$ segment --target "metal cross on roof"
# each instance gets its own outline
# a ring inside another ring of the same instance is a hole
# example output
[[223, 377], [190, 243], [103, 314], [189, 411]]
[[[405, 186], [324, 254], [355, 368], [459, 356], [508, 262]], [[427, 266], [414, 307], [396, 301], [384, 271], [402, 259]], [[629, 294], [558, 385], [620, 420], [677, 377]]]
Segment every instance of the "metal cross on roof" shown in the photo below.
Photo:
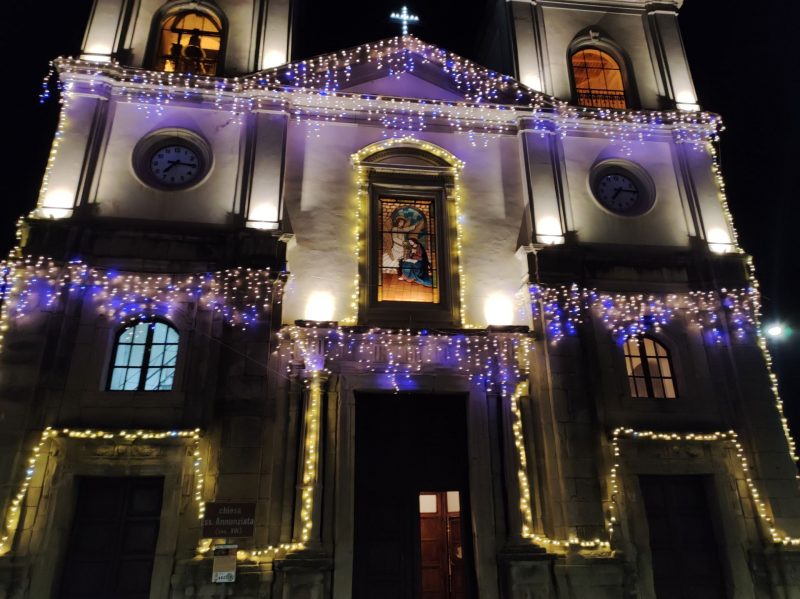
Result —
[[402, 35], [408, 35], [408, 23], [418, 23], [420, 18], [416, 15], [409, 14], [406, 6], [403, 6], [400, 13], [394, 12], [390, 15], [390, 18], [395, 21], [402, 23]]

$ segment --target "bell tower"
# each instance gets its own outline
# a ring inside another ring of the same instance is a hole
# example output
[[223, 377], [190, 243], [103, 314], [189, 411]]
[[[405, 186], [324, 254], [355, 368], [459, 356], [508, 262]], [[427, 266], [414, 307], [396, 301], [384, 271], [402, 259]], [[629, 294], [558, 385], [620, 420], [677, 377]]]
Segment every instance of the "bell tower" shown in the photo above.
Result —
[[281, 65], [289, 61], [291, 40], [291, 0], [253, 0], [246, 2], [203, 0], [182, 1], [142, 0], [95, 0], [82, 45], [81, 58], [101, 62], [115, 59], [125, 66], [179, 72], [191, 72], [201, 75], [236, 75]]
[[[506, 22], [499, 25], [510, 29], [513, 63], [518, 79], [530, 87], [576, 104], [597, 107], [607, 106], [610, 97], [618, 94], [608, 92], [624, 91], [624, 101], [610, 107], [654, 110], [676, 108], [696, 111], [698, 104], [678, 25], [678, 12], [682, 0], [667, 0], [656, 2], [645, 0], [524, 0], [512, 0], [506, 4], [507, 14], [502, 17]], [[604, 56], [586, 54], [586, 49], [600, 51]]]

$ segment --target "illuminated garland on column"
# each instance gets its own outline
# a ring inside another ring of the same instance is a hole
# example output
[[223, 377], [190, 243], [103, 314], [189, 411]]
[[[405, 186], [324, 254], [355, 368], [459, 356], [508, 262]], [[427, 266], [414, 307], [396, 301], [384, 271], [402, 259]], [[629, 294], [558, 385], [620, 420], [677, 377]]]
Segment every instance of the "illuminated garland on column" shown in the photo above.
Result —
[[744, 449], [735, 431], [703, 433], [674, 433], [647, 431], [639, 431], [629, 428], [619, 427], [613, 431], [611, 442], [614, 461], [609, 476], [612, 499], [608, 521], [608, 529], [612, 532], [614, 523], [618, 521], [618, 516], [615, 512], [613, 497], [620, 493], [619, 478], [621, 450], [620, 440], [627, 439], [644, 441], [687, 442], [700, 442], [704, 443], [713, 442], [730, 443], [734, 448], [750, 494], [760, 518], [765, 524], [774, 543], [789, 546], [800, 546], [800, 538], [788, 536], [775, 528], [774, 521], [768, 512], [766, 503], [762, 498], [754, 482], [748, 460], [744, 454]]
[[[773, 361], [766, 338], [763, 333], [761, 320], [762, 310], [759, 290], [761, 285], [757, 279], [753, 257], [748, 255], [745, 259], [750, 285], [753, 290], [752, 301], [754, 308], [752, 314], [752, 322], [755, 326], [758, 345], [762, 352], [769, 376], [771, 389], [780, 421], [789, 449], [790, 456], [796, 463], [800, 462], [796, 443], [792, 435], [784, 409], [784, 403], [781, 397], [778, 380], [773, 368]], [[733, 223], [733, 217], [729, 206], [725, 184], [721, 171], [718, 152], [713, 144], [707, 144], [707, 150], [712, 158], [712, 170], [719, 194], [721, 207], [729, 229], [732, 235], [732, 242], [736, 251], [742, 251], [739, 245], [738, 234]]]
[[305, 450], [303, 466], [300, 504], [300, 523], [301, 529], [298, 541], [290, 543], [237, 551], [237, 559], [257, 561], [272, 558], [279, 554], [286, 554], [304, 549], [311, 539], [314, 523], [314, 512], [315, 490], [318, 474], [320, 425], [322, 396], [322, 381], [318, 370], [312, 368], [307, 385], [309, 397], [308, 410], [305, 416], [305, 438], [302, 443]]
[[117, 440], [132, 443], [139, 440], [155, 440], [184, 439], [192, 442], [192, 464], [195, 481], [195, 498], [198, 508], [198, 517], [202, 520], [205, 510], [205, 503], [202, 496], [204, 480], [202, 472], [202, 458], [199, 447], [201, 434], [199, 429], [162, 431], [156, 430], [139, 430], [133, 431], [123, 430], [112, 432], [96, 429], [55, 429], [48, 427], [42, 432], [39, 440], [32, 450], [31, 455], [28, 459], [23, 480], [6, 511], [0, 543], [0, 556], [7, 554], [11, 547], [18, 525], [21, 512], [21, 505], [27, 493], [32, 479], [36, 473], [45, 446], [49, 440], [61, 437], [76, 439], [107, 440]]
[[462, 252], [462, 223], [461, 210], [462, 194], [459, 174], [466, 164], [449, 152], [433, 144], [409, 136], [392, 138], [372, 144], [350, 156], [356, 170], [356, 182], [357, 192], [355, 202], [356, 225], [355, 230], [355, 252], [357, 267], [354, 279], [354, 288], [350, 304], [351, 314], [342, 319], [342, 324], [353, 325], [358, 322], [359, 302], [361, 289], [360, 272], [362, 256], [366, 254], [363, 246], [369, 237], [366, 233], [362, 238], [362, 231], [366, 232], [370, 231], [370, 223], [367, 218], [369, 213], [364, 204], [368, 195], [367, 168], [362, 164], [366, 158], [381, 151], [398, 146], [409, 146], [432, 154], [448, 162], [453, 170], [453, 203], [455, 207], [456, 238], [454, 244], [459, 284], [460, 321], [462, 327], [471, 328], [466, 319], [465, 282]]

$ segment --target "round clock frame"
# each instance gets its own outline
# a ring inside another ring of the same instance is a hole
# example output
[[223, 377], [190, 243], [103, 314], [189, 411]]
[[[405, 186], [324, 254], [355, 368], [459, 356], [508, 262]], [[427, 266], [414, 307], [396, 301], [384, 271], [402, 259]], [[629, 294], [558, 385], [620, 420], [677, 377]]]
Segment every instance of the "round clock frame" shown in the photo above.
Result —
[[656, 197], [655, 186], [649, 174], [640, 166], [632, 162], [619, 159], [610, 159], [597, 164], [590, 170], [589, 184], [593, 197], [604, 210], [616, 216], [629, 217], [640, 216], [650, 211], [654, 206]]
[[212, 163], [212, 157], [209, 144], [199, 135], [189, 130], [169, 128], [153, 131], [137, 143], [132, 156], [134, 172], [141, 181], [150, 187], [164, 191], [181, 191], [193, 188], [203, 181], [209, 173]]

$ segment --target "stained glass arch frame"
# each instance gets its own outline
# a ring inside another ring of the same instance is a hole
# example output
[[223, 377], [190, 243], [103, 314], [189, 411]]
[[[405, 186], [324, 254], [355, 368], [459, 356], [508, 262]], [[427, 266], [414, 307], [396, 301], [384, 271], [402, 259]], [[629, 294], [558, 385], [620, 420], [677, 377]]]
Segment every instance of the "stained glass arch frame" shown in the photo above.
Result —
[[[354, 162], [363, 170], [362, 193], [365, 199], [361, 227], [364, 244], [360, 253], [358, 323], [379, 326], [427, 327], [431, 326], [456, 327], [461, 325], [456, 240], [455, 181], [463, 162], [442, 148], [413, 139], [401, 139], [391, 143], [379, 142], [363, 149], [354, 156]], [[398, 210], [424, 212], [428, 228], [422, 235], [409, 223], [409, 230], [387, 230], [383, 221], [395, 223], [391, 216], [399, 214]], [[435, 283], [435, 288], [427, 298], [388, 297], [384, 292], [386, 279], [393, 280], [398, 287], [428, 289]], [[387, 268], [384, 259], [385, 239], [402, 235], [409, 246], [396, 254], [398, 264]], [[427, 259], [431, 268], [427, 271], [411, 266]], [[382, 211], [386, 212], [387, 218], [381, 219]], [[402, 262], [409, 257], [410, 263]], [[419, 255], [412, 255], [415, 249]]]

